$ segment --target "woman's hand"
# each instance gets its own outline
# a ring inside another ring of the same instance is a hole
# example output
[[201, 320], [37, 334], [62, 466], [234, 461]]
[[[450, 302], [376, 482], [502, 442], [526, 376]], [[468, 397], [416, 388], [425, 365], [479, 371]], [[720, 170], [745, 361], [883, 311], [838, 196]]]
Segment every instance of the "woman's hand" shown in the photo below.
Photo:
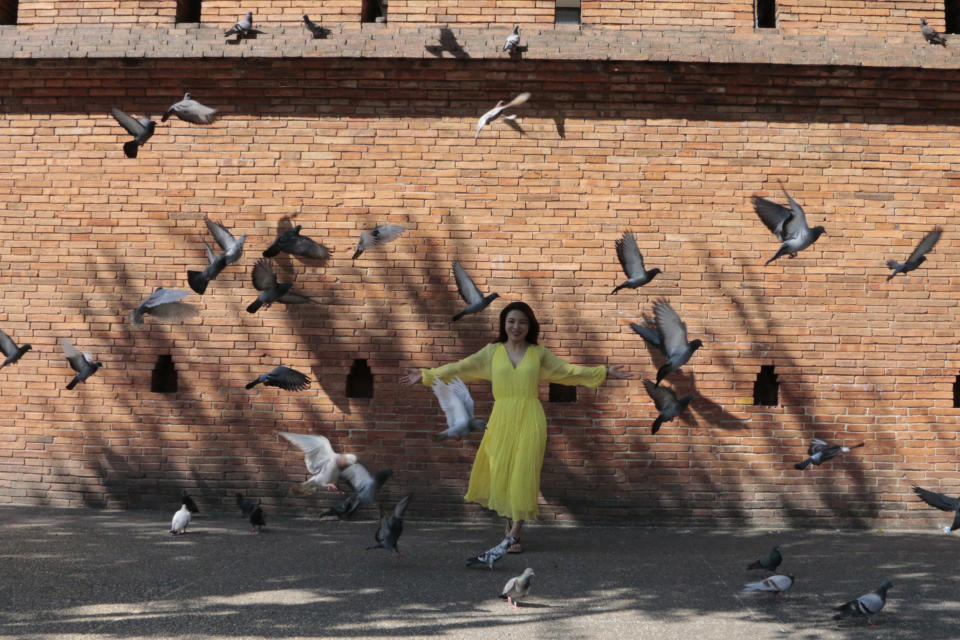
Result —
[[612, 365], [607, 368], [607, 375], [612, 378], [619, 379], [628, 379], [633, 377], [633, 374], [623, 368], [623, 365]]
[[421, 371], [419, 369], [411, 368], [406, 369], [407, 374], [400, 378], [400, 383], [406, 386], [411, 386], [421, 381], [422, 379]]

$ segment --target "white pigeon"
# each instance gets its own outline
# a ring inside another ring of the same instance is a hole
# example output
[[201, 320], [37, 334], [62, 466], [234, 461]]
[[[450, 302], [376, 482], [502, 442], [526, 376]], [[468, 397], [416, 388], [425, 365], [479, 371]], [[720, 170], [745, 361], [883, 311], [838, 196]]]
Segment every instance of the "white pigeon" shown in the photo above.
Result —
[[337, 454], [333, 449], [328, 439], [322, 436], [284, 432], [278, 433], [303, 451], [306, 467], [311, 476], [308, 480], [292, 487], [291, 492], [296, 495], [301, 496], [311, 495], [321, 488], [338, 492], [337, 483], [342, 470], [356, 463], [358, 458], [352, 454]]
[[191, 514], [187, 504], [182, 504], [181, 508], [175, 513], [172, 520], [170, 533], [174, 535], [184, 534], [191, 519]]
[[212, 124], [216, 119], [217, 115], [217, 111], [193, 100], [190, 93], [185, 93], [183, 100], [171, 105], [161, 118], [161, 122], [165, 122], [173, 115], [184, 121], [196, 124]]
[[516, 543], [516, 539], [508, 535], [499, 544], [476, 556], [467, 559], [467, 567], [485, 565], [492, 571], [494, 563], [507, 554], [507, 549], [512, 545]]
[[785, 575], [775, 574], [761, 581], [746, 584], [743, 590], [745, 592], [764, 591], [778, 593], [786, 591], [792, 587], [794, 583], [794, 576], [790, 575]]
[[531, 577], [535, 575], [533, 569], [528, 567], [524, 571], [520, 576], [516, 576], [510, 579], [504, 587], [500, 597], [504, 599], [515, 608], [519, 608], [517, 601], [524, 598], [528, 595], [531, 584]]
[[[526, 103], [532, 94], [525, 92], [520, 94], [508, 103], [504, 103], [504, 101], [499, 101], [495, 107], [481, 116], [478, 120], [475, 138], [476, 139], [483, 128], [488, 124], [499, 118], [504, 111], [510, 108]], [[516, 117], [516, 113], [502, 116], [505, 119], [514, 120]]]
[[502, 51], [508, 51], [512, 52], [515, 48], [519, 46], [520, 42], [519, 30], [519, 26], [515, 25], [511, 34], [507, 38], [503, 46]]
[[434, 440], [439, 441], [449, 438], [459, 439], [473, 431], [482, 431], [486, 429], [486, 422], [474, 418], [474, 402], [467, 387], [460, 378], [455, 378], [448, 382], [435, 378], [432, 388], [446, 417], [448, 429], [432, 436]]
[[361, 236], [358, 242], [352, 259], [356, 259], [366, 250], [391, 241], [399, 237], [405, 230], [403, 226], [397, 225], [378, 225], [369, 233], [365, 232], [361, 232]]

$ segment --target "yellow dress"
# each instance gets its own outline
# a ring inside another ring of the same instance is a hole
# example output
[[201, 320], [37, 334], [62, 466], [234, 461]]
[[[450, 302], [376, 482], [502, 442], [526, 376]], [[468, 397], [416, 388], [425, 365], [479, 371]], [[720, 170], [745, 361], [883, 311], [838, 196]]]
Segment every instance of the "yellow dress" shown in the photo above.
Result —
[[431, 387], [435, 378], [445, 381], [458, 377], [465, 382], [480, 380], [491, 380], [494, 404], [485, 432], [476, 455], [465, 500], [477, 503], [513, 520], [530, 520], [537, 518], [540, 475], [546, 444], [546, 418], [538, 397], [538, 382], [543, 381], [567, 385], [599, 386], [606, 379], [606, 366], [586, 367], [571, 364], [539, 345], [529, 345], [520, 363], [514, 367], [503, 343], [496, 342], [460, 361], [436, 368], [421, 370], [423, 383]]

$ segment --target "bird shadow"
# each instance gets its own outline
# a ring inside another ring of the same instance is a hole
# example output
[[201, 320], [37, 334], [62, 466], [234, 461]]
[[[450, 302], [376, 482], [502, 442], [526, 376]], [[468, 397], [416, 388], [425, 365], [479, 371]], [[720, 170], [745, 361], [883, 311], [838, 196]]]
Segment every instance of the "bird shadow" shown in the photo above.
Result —
[[508, 52], [511, 60], [519, 61], [523, 60], [523, 56], [528, 50], [528, 45], [519, 45], [514, 47]]
[[471, 57], [462, 47], [459, 43], [453, 31], [448, 27], [441, 27], [439, 37], [439, 45], [426, 45], [425, 50], [432, 55], [438, 57], [442, 57], [444, 52], [450, 53], [454, 58], [461, 59], [467, 59]]
[[505, 118], [504, 122], [513, 129], [522, 135], [526, 135], [526, 130], [514, 119]]

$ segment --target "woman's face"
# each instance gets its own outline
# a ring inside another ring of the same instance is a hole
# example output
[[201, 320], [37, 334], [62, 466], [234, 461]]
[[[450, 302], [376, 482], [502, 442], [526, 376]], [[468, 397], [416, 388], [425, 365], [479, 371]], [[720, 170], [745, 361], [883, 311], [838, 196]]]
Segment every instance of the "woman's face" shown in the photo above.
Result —
[[516, 341], [524, 341], [529, 333], [530, 323], [526, 315], [521, 310], [511, 310], [507, 315], [505, 319], [505, 329], [509, 339]]

